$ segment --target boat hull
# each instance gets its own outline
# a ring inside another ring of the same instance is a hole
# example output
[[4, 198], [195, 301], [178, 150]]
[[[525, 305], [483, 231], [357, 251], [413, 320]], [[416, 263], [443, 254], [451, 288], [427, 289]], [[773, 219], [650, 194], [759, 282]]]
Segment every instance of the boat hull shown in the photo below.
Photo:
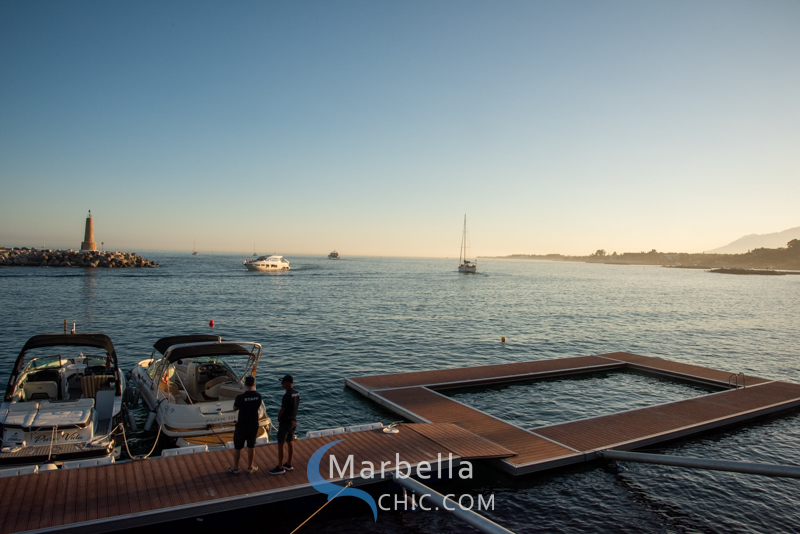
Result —
[[275, 272], [282, 271], [286, 271], [291, 270], [289, 266], [266, 265], [258, 264], [245, 263], [245, 266], [248, 271], [263, 272], [271, 271]]

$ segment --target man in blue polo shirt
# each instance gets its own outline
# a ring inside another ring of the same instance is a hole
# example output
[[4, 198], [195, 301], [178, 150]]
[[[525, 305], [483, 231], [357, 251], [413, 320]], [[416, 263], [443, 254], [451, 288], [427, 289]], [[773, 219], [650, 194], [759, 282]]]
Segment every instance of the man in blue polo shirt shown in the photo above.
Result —
[[[293, 442], [295, 438], [294, 432], [297, 424], [296, 419], [300, 397], [298, 392], [293, 387], [293, 377], [290, 375], [285, 375], [281, 381], [281, 386], [286, 392], [283, 397], [281, 407], [278, 414], [278, 422], [279, 422], [277, 439], [279, 450], [279, 457], [278, 466], [271, 470], [269, 474], [278, 475], [283, 474], [287, 471], [293, 470], [292, 462], [293, 458], [294, 446]], [[287, 443], [288, 455], [287, 462], [284, 464], [284, 443]]]

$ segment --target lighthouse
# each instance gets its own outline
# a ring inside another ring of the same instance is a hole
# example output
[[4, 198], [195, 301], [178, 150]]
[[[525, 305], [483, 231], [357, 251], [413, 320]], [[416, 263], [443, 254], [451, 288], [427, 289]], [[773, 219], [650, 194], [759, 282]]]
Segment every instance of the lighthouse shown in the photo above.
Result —
[[81, 251], [96, 251], [96, 243], [94, 242], [93, 229], [93, 221], [90, 209], [86, 218], [85, 229], [85, 233], [84, 240], [81, 244]]

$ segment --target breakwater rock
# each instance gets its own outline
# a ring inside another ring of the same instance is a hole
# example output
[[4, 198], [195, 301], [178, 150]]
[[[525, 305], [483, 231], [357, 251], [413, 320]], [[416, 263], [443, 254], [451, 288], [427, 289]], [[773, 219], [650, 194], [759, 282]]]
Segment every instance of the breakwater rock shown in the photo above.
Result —
[[21, 248], [0, 249], [0, 266], [59, 267], [113, 268], [155, 267], [159, 265], [134, 253], [105, 251], [85, 251]]

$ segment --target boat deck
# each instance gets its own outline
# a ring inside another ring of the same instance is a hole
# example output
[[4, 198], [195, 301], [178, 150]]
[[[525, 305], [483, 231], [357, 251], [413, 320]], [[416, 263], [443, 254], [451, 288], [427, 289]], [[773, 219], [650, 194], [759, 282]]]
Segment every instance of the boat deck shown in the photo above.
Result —
[[[736, 423], [774, 412], [800, 406], [800, 385], [775, 381], [640, 355], [619, 352], [610, 354], [485, 366], [348, 378], [347, 385], [405, 418], [418, 423], [453, 423], [514, 452], [514, 456], [496, 460], [498, 466], [510, 473], [520, 475], [564, 465], [597, 459], [597, 451], [607, 449], [633, 449]], [[511, 382], [554, 376], [627, 368], [718, 386], [722, 391], [686, 400], [532, 429], [524, 429], [453, 400], [437, 392], [442, 389]]]
[[232, 451], [223, 450], [118, 463], [104, 466], [44, 472], [37, 474], [0, 478], [0, 533], [27, 532], [105, 532], [248, 507], [319, 494], [308, 482], [307, 469], [309, 458], [321, 446], [333, 441], [343, 440], [324, 455], [320, 464], [320, 475], [335, 482], [343, 479], [338, 472], [329, 473], [330, 455], [335, 453], [337, 462], [343, 468], [349, 454], [354, 457], [354, 486], [376, 482], [359, 476], [363, 461], [371, 461], [378, 471], [383, 461], [388, 475], [396, 468], [396, 455], [414, 467], [426, 461], [435, 469], [447, 470], [450, 460], [455, 468], [466, 458], [501, 458], [515, 454], [456, 425], [399, 425], [397, 434], [387, 434], [380, 430], [357, 432], [295, 440], [294, 470], [278, 477], [270, 475], [267, 471], [277, 463], [277, 443], [255, 447], [255, 462], [261, 469], [253, 474], [230, 475], [226, 472], [232, 461]]

